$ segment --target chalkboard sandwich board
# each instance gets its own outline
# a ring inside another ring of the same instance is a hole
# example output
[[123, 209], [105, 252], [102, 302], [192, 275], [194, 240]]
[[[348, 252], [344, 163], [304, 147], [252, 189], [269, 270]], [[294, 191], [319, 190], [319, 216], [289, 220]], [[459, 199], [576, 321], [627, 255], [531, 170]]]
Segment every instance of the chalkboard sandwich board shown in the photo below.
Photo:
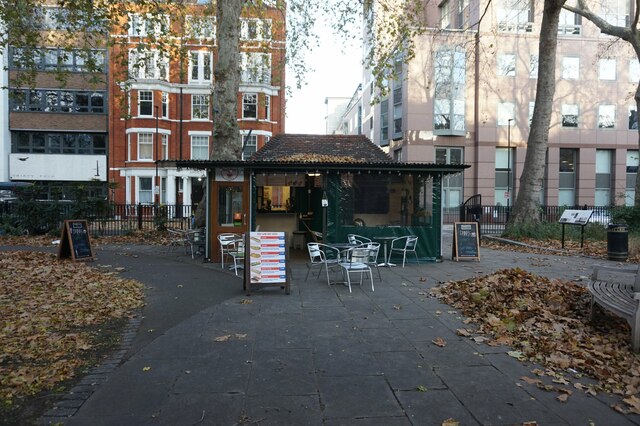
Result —
[[58, 253], [58, 258], [66, 258], [70, 257], [74, 260], [94, 260], [95, 257], [92, 249], [86, 220], [65, 220], [63, 225], [61, 238]]
[[479, 237], [478, 222], [455, 222], [454, 225], [452, 252], [452, 259], [456, 261], [462, 258], [480, 260], [479, 247]]

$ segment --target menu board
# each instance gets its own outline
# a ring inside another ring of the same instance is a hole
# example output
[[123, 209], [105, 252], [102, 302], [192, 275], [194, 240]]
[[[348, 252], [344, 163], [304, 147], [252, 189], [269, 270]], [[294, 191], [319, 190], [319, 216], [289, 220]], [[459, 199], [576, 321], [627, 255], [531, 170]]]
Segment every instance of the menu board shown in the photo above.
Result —
[[250, 284], [273, 285], [277, 285], [286, 286], [287, 294], [289, 293], [289, 286], [287, 276], [287, 251], [286, 236], [285, 232], [251, 232], [249, 240], [248, 261], [248, 279]]
[[479, 249], [479, 241], [478, 222], [456, 222], [454, 225], [454, 230], [452, 249], [452, 258], [457, 261], [459, 258], [463, 258], [480, 260]]
[[85, 220], [65, 220], [63, 226], [61, 238], [58, 253], [58, 258], [63, 258], [70, 257], [74, 260], [93, 260], [94, 256], [90, 241], [87, 223]]

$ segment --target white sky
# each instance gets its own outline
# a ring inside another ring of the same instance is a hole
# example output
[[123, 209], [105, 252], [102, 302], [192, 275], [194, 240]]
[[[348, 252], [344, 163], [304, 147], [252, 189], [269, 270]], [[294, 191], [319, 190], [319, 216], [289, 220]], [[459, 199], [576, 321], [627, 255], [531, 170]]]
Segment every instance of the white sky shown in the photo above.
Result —
[[[354, 42], [352, 46], [342, 46], [340, 41], [332, 34], [330, 29], [321, 24], [317, 24], [320, 37], [320, 46], [316, 47], [312, 53], [307, 55], [307, 66], [315, 71], [309, 72], [306, 76], [306, 85], [299, 90], [293, 89], [291, 96], [287, 96], [286, 108], [285, 133], [325, 134], [325, 127], [326, 107], [324, 102], [326, 97], [351, 97], [361, 80], [361, 47]], [[292, 76], [286, 76], [290, 85], [296, 85]], [[346, 51], [343, 55], [342, 50]]]

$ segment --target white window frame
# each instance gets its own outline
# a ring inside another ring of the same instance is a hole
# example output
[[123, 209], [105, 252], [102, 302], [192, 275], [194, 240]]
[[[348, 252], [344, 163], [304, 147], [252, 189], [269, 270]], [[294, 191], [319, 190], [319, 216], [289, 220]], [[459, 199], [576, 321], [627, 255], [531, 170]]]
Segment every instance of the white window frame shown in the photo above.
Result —
[[562, 79], [573, 80], [579, 79], [580, 75], [579, 69], [580, 69], [580, 57], [571, 57], [567, 56], [562, 58]]
[[[242, 119], [249, 119], [258, 120], [258, 93], [243, 93], [242, 102]], [[246, 107], [252, 107], [253, 114], [248, 116]]]
[[516, 58], [515, 54], [509, 54], [498, 54], [498, 75], [503, 76], [516, 76]]
[[215, 17], [201, 16], [187, 15], [186, 19], [188, 36], [194, 39], [203, 41], [208, 40], [215, 40], [216, 26], [216, 21]]
[[614, 129], [616, 121], [616, 104], [602, 104], [598, 106], [598, 116], [597, 125], [599, 129]]
[[447, 1], [446, 2], [442, 4], [439, 6], [440, 14], [440, 28], [443, 29], [449, 29], [451, 25], [451, 10], [450, 3], [451, 2]]
[[128, 64], [130, 77], [134, 79], [153, 79], [167, 81], [169, 74], [169, 63], [167, 55], [155, 50], [147, 50], [139, 51], [136, 49], [131, 49], [129, 52]]
[[[212, 79], [213, 71], [212, 51], [199, 51], [191, 50], [189, 57], [189, 82], [193, 83], [210, 84]], [[195, 73], [196, 77], [193, 77]]]
[[[138, 203], [145, 204], [152, 204], [154, 200], [154, 181], [153, 177], [145, 177], [141, 176], [137, 178], [137, 199]], [[145, 189], [144, 191], [142, 188], [142, 180], [149, 181], [151, 184], [151, 189], [149, 190]]]
[[499, 102], [497, 109], [497, 126], [509, 126], [509, 119], [515, 119], [515, 104], [512, 102]]
[[128, 19], [128, 25], [129, 23], [128, 34], [131, 37], [147, 37], [149, 36], [158, 37], [165, 32], [170, 26], [170, 17], [167, 15], [163, 15], [155, 17], [151, 14], [142, 14], [130, 13]]
[[245, 133], [241, 133], [240, 138], [241, 136], [242, 156], [242, 160], [248, 159], [251, 155], [257, 151], [257, 141], [258, 139], [256, 134], [249, 135]]
[[201, 94], [191, 94], [192, 102], [192, 120], [196, 120], [203, 121], [209, 120], [209, 112], [210, 106], [209, 95]]
[[271, 53], [253, 52], [240, 52], [241, 64], [241, 83], [271, 84]]
[[271, 96], [269, 95], [265, 95], [264, 98], [265, 116], [265, 120], [270, 121], [271, 121]]
[[[209, 142], [210, 136], [205, 134], [195, 134], [191, 135], [191, 139], [190, 143], [191, 153], [190, 158], [193, 160], [209, 160]], [[206, 141], [206, 143], [202, 142]]]
[[168, 92], [162, 92], [161, 96], [162, 110], [162, 117], [164, 118], [168, 118], [169, 116], [169, 96]]
[[[153, 117], [154, 107], [154, 92], [150, 90], [138, 90], [138, 117]], [[144, 104], [149, 103], [151, 107], [150, 110], [150, 114], [142, 114], [142, 105], [144, 101]], [[142, 100], [143, 94], [150, 94], [151, 98]]]
[[[272, 36], [271, 34], [272, 30], [272, 23], [270, 19], [250, 18], [241, 18], [240, 39], [246, 41], [256, 41], [271, 40]], [[250, 30], [253, 26], [253, 35]]]
[[[580, 122], [579, 107], [577, 104], [561, 104], [561, 127], [571, 128], [575, 128], [579, 127]], [[564, 126], [565, 121], [564, 116], [570, 117], [571, 116], [575, 116], [576, 126]]]
[[[154, 161], [154, 133], [137, 133], [137, 145], [138, 151], [137, 155], [138, 161]], [[148, 151], [148, 154], [145, 154], [144, 151]]]
[[529, 78], [535, 79], [538, 78], [539, 59], [539, 55], [530, 55], [529, 68]]
[[628, 127], [627, 125], [628, 130], [632, 130], [637, 131], [638, 129], [639, 118], [637, 112], [637, 105], [634, 104], [629, 106], [628, 111]]
[[616, 60], [609, 58], [603, 58], [599, 60], [599, 79], [607, 81], [616, 81]]
[[162, 134], [160, 135], [161, 141], [161, 155], [160, 155], [162, 160], [166, 160], [168, 159], [169, 139], [169, 135], [167, 134]]

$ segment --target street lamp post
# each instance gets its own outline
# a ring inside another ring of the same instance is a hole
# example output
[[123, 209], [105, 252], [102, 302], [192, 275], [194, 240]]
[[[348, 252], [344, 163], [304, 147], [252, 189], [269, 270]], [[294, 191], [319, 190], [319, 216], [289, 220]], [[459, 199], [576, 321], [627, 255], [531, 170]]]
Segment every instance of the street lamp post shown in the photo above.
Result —
[[511, 173], [512, 169], [511, 158], [511, 122], [515, 120], [511, 117], [508, 121], [508, 149], [507, 153], [508, 157], [507, 159], [508, 163], [507, 182], [507, 195], [508, 193], [507, 202], [507, 214], [509, 214], [510, 203], [511, 197]]

